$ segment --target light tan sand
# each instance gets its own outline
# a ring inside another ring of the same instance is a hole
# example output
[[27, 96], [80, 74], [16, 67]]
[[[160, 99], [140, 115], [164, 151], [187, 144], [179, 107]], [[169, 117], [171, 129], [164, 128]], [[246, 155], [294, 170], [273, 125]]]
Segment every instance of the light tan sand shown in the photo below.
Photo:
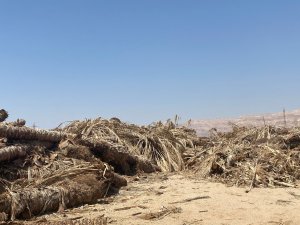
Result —
[[[104, 215], [108, 218], [108, 224], [122, 225], [126, 224], [137, 225], [141, 224], [180, 225], [196, 224], [227, 225], [255, 225], [259, 224], [282, 225], [300, 225], [300, 188], [255, 188], [249, 193], [245, 193], [246, 188], [228, 187], [222, 184], [209, 182], [204, 180], [196, 179], [191, 174], [154, 174], [140, 177], [135, 180], [130, 181], [128, 187], [122, 189], [119, 195], [113, 197], [113, 201], [108, 204], [99, 204], [91, 206], [85, 206], [80, 209], [74, 209], [62, 214], [55, 214], [45, 217], [49, 220], [76, 217], [91, 218]], [[149, 220], [145, 220], [149, 213], [156, 213], [161, 211], [169, 212], [159, 218]], [[181, 202], [190, 198], [190, 202], [176, 203], [173, 202]], [[204, 197], [203, 199], [191, 200], [198, 197]]]

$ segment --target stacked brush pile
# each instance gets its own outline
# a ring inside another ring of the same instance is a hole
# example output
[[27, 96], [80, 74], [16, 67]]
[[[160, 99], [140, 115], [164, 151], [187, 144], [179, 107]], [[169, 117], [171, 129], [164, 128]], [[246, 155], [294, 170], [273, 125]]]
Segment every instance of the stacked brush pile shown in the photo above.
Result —
[[186, 167], [196, 172], [200, 177], [204, 177], [233, 186], [249, 186], [250, 188], [257, 187], [295, 187], [300, 179], [300, 128], [277, 128], [269, 126], [261, 127], [240, 127], [233, 125], [233, 131], [224, 133], [213, 130], [208, 138], [202, 138], [202, 144], [197, 149], [186, 152], [186, 159], [185, 161]]
[[[125, 152], [134, 157], [138, 157], [142, 171], [152, 171], [153, 165], [157, 166], [156, 170], [160, 170], [165, 172], [187, 170], [193, 171], [201, 178], [207, 178], [230, 185], [256, 187], [294, 187], [300, 179], [300, 128], [282, 128], [269, 126], [261, 127], [240, 127], [233, 124], [233, 132], [219, 132], [212, 130], [209, 137], [197, 137], [195, 130], [176, 126], [171, 122], [164, 124], [160, 122], [144, 127], [124, 123], [115, 118], [108, 120], [99, 118], [94, 120], [74, 121], [60, 130], [73, 135], [81, 140], [82, 144], [89, 146], [93, 153], [114, 167], [118, 173], [131, 175], [130, 167], [116, 157], [119, 154], [109, 154], [105, 156], [106, 152]], [[149, 170], [143, 161], [153, 163]], [[119, 165], [124, 165], [120, 169]]]
[[126, 179], [119, 174], [115, 173], [113, 167], [104, 161], [111, 162], [124, 174], [134, 174], [140, 171], [150, 172], [154, 172], [160, 168], [143, 158], [143, 160], [122, 150], [103, 142], [101, 139], [91, 142], [82, 138], [78, 135], [60, 130], [54, 130], [50, 131], [30, 128], [25, 126], [25, 120], [18, 120], [15, 122], [4, 122], [9, 114], [4, 110], [0, 110], [0, 221], [20, 219], [27, 219], [50, 212], [56, 212], [82, 205], [96, 203], [97, 200], [116, 192], [123, 186], [127, 185]]
[[[165, 172], [183, 170], [185, 166], [182, 155], [188, 148], [193, 150], [199, 139], [195, 131], [190, 129], [177, 127], [171, 122], [164, 124], [160, 122], [147, 126], [138, 126], [121, 122], [118, 118], [113, 118], [109, 120], [100, 118], [92, 120], [75, 121], [66, 126], [62, 129], [57, 129], [62, 132], [70, 134], [74, 137], [75, 142], [89, 147], [93, 153], [101, 158], [106, 162], [114, 166], [119, 173], [129, 175], [135, 172], [135, 170], [131, 171], [135, 167], [130, 165], [132, 160], [128, 155], [119, 159], [117, 152], [120, 154], [124, 153], [128, 154], [137, 159], [139, 166], [142, 171], [149, 172], [153, 172], [153, 165], [146, 165], [149, 161], [155, 164], [155, 170], [161, 170]], [[119, 165], [124, 165], [120, 169]]]
[[196, 131], [183, 127], [179, 127], [170, 122], [164, 124], [160, 122], [145, 126], [139, 126], [122, 122], [116, 118], [108, 120], [100, 118], [81, 121], [74, 121], [53, 130], [44, 130], [27, 127], [25, 120], [19, 119], [14, 122], [5, 122], [8, 116], [6, 110], [0, 110], [0, 221], [29, 219], [47, 213], [60, 211], [82, 205], [95, 203], [100, 199], [112, 194], [117, 193], [120, 188], [128, 184], [123, 175], [132, 176], [139, 173], [166, 172], [188, 170], [193, 172], [200, 178], [205, 178], [231, 185], [257, 187], [294, 187], [300, 179], [300, 128], [278, 128], [267, 126], [261, 128], [251, 127], [239, 127], [235, 126], [232, 132], [224, 133], [212, 130], [209, 137], [197, 137]]
[[86, 204], [94, 204], [100, 199], [117, 192], [122, 186], [126, 186], [127, 182], [123, 175], [131, 176], [140, 173], [150, 173], [160, 171], [178, 171], [184, 169], [184, 163], [182, 155], [186, 148], [194, 148], [194, 143], [198, 139], [194, 131], [183, 128], [177, 128], [171, 123], [165, 125], [157, 123], [147, 127], [142, 127], [121, 122], [117, 117], [107, 120], [100, 118], [92, 120], [75, 121], [63, 127], [59, 127], [53, 130], [36, 129], [25, 126], [26, 122], [20, 119], [14, 122], [4, 122], [9, 114], [4, 110], [0, 110], [0, 221], [29, 219], [36, 216], [51, 212], [56, 212]]

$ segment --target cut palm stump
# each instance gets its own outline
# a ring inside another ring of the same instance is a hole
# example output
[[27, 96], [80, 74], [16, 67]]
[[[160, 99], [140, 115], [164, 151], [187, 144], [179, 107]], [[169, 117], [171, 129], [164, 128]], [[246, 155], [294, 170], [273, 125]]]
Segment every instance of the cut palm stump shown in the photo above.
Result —
[[58, 142], [67, 137], [66, 133], [55, 131], [50, 131], [38, 129], [35, 129], [27, 127], [19, 127], [2, 124], [0, 124], [0, 137], [5, 137], [10, 139], [19, 140], [32, 140], [43, 141], [54, 142]]
[[29, 145], [16, 145], [12, 146], [8, 146], [3, 148], [0, 148], [0, 162], [3, 161], [8, 161], [16, 159], [22, 157], [26, 156], [27, 151], [31, 148], [30, 147]]

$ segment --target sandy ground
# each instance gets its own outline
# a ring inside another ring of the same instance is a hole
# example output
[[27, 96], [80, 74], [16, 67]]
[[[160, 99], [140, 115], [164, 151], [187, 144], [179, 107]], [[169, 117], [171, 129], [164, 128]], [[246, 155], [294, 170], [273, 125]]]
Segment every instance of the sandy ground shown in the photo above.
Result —
[[245, 193], [245, 188], [227, 187], [223, 184], [215, 183], [193, 178], [193, 175], [180, 174], [176, 174], [155, 174], [138, 177], [131, 179], [128, 186], [121, 190], [119, 195], [103, 200], [98, 205], [88, 206], [88, 205], [59, 214], [58, 213], [46, 216], [47, 220], [58, 220], [72, 218], [91, 218], [98, 217], [103, 215], [108, 218], [108, 224], [119, 225], [129, 224], [130, 225], [151, 224], [168, 225], [166, 224], [178, 225], [199, 224], [208, 225], [239, 225], [243, 224], [248, 225], [266, 224], [275, 225], [300, 225], [300, 188], [276, 188], [272, 189], [255, 188], [249, 193]]

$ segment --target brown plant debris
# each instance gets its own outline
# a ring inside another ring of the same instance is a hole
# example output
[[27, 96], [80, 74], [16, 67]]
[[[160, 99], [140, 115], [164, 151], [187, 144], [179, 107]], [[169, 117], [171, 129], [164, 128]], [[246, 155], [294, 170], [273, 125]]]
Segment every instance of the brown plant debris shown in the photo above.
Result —
[[0, 149], [0, 163], [1, 161], [5, 161], [12, 160], [17, 158], [24, 157], [25, 156], [27, 152], [30, 147], [31, 146], [25, 145], [12, 145], [14, 146], [9, 146], [1, 148]]
[[20, 127], [12, 126], [8, 124], [0, 124], [0, 137], [4, 137], [12, 139], [23, 140], [36, 140], [41, 141], [58, 142], [65, 138], [66, 134], [60, 132], [54, 131], [48, 131], [39, 129], [35, 129], [23, 126], [24, 127]]
[[188, 168], [193, 170], [202, 177], [205, 177], [231, 185], [254, 187], [268, 187], [281, 186], [294, 187], [296, 183], [300, 178], [300, 140], [299, 136], [300, 132], [300, 128], [278, 128], [267, 126], [261, 128], [251, 127], [240, 127], [234, 126], [233, 132], [224, 133], [212, 131], [211, 136], [207, 139], [205, 144], [201, 146], [196, 150], [190, 151], [186, 159], [186, 164]]
[[196, 197], [185, 199], [184, 200], [170, 203], [171, 204], [185, 203], [193, 201], [205, 199], [209, 199], [211, 197], [209, 196], [198, 196]]
[[[42, 219], [35, 221], [17, 221], [9, 224], [16, 225], [107, 225], [108, 223], [108, 219], [103, 215], [104, 216], [99, 216], [94, 218], [83, 218], [79, 217], [71, 218], [66, 218], [59, 220], [52, 220]], [[0, 224], [2, 224], [1, 221]]]
[[[124, 123], [115, 118], [108, 120], [100, 118], [94, 120], [74, 121], [61, 130], [65, 133], [75, 134], [80, 144], [89, 146], [97, 154], [99, 154], [100, 158], [109, 163], [114, 163], [120, 158], [124, 161], [117, 164], [123, 164], [122, 168], [115, 168], [122, 173], [129, 174], [135, 169], [132, 167], [137, 167], [145, 172], [152, 172], [159, 168], [163, 171], [179, 171], [184, 169], [184, 163], [182, 155], [188, 146], [193, 148], [198, 139], [196, 135], [195, 131], [182, 128], [177, 128], [171, 123], [166, 125], [159, 122], [146, 127], [142, 127], [131, 124]], [[153, 167], [149, 162], [153, 163], [158, 167]], [[112, 156], [107, 156], [109, 155], [106, 151], [110, 151]], [[119, 153], [120, 157], [116, 157]]]
[[180, 213], [182, 212], [182, 208], [178, 207], [163, 207], [157, 212], [152, 212], [138, 216], [142, 219], [147, 220], [157, 220], [162, 219], [166, 216], [172, 214]]
[[[196, 131], [175, 125], [170, 121], [165, 124], [160, 122], [145, 126], [139, 126], [122, 122], [116, 118], [108, 120], [100, 118], [81, 121], [74, 121], [63, 127], [52, 130], [35, 129], [25, 126], [25, 120], [20, 120], [13, 122], [2, 122], [9, 116], [5, 110], [0, 110], [0, 220], [28, 219], [46, 213], [60, 211], [86, 204], [91, 204], [102, 201], [104, 197], [117, 193], [120, 188], [127, 185], [127, 180], [121, 175], [135, 175], [142, 172], [177, 171], [187, 169], [195, 172], [196, 176], [224, 183], [228, 185], [247, 186], [250, 190], [255, 187], [272, 187], [277, 186], [294, 187], [300, 178], [300, 128], [278, 128], [267, 126], [260, 128], [234, 126], [232, 132], [224, 133], [212, 130], [209, 137], [197, 137]], [[181, 208], [163, 208], [158, 212], [141, 216], [149, 220], [162, 218], [171, 213], [179, 213]], [[187, 199], [181, 202], [187, 202], [208, 197], [207, 196], [191, 199]]]

